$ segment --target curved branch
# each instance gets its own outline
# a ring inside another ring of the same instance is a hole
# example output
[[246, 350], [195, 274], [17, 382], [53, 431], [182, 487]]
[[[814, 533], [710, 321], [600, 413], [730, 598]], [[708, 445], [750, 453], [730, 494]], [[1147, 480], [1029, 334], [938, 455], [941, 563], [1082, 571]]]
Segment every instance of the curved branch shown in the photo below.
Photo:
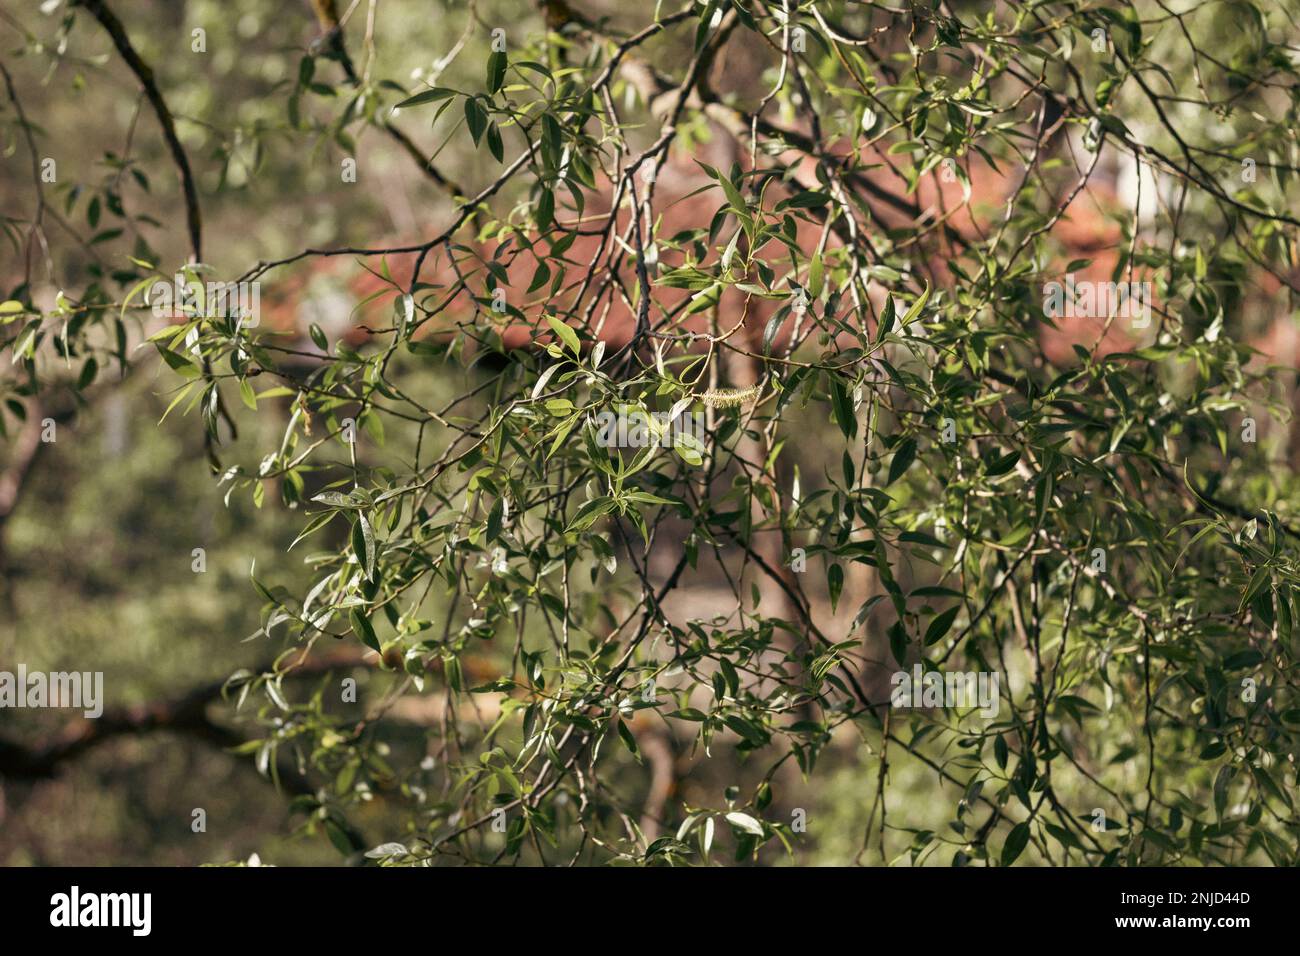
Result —
[[173, 117], [156, 84], [152, 70], [141, 58], [131, 43], [121, 22], [102, 0], [75, 0], [73, 5], [85, 8], [101, 25], [109, 35], [122, 58], [139, 82], [160, 124], [171, 157], [179, 172], [185, 199], [187, 221], [190, 240], [195, 261], [202, 261], [201, 217], [196, 185], [187, 155], [178, 138]]
[[[246, 742], [246, 737], [208, 716], [208, 706], [221, 698], [228, 682], [221, 680], [205, 683], [171, 699], [106, 711], [97, 719], [79, 719], [70, 723], [49, 742], [34, 747], [0, 736], [0, 778], [33, 780], [52, 778], [63, 764], [117, 737], [167, 731], [184, 734], [222, 749], [238, 747]], [[303, 677], [323, 674], [333, 670], [369, 665], [356, 655], [328, 655], [301, 663], [286, 672], [286, 676]], [[314, 792], [304, 777], [289, 768], [281, 767], [279, 777], [288, 790], [296, 794]], [[274, 666], [269, 664], [256, 672], [271, 672]]]

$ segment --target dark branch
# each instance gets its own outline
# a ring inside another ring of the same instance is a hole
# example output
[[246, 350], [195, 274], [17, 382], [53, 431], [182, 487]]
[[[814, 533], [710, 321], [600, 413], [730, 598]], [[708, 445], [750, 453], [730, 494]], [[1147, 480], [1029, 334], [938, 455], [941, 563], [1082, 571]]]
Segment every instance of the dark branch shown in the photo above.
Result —
[[177, 136], [173, 117], [155, 82], [152, 70], [141, 58], [132, 45], [120, 20], [101, 0], [76, 0], [74, 5], [83, 7], [104, 27], [124, 61], [140, 83], [160, 124], [171, 157], [179, 172], [184, 193], [189, 236], [195, 260], [202, 261], [202, 235], [200, 210], [195, 180], [186, 154]]

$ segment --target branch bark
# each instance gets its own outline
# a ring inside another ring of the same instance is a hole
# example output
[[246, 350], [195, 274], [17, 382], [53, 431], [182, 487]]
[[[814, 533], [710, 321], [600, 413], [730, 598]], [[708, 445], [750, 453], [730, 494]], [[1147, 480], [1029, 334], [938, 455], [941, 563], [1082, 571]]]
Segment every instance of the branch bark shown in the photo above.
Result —
[[[82, 718], [72, 722], [45, 744], [30, 746], [11, 739], [0, 738], [0, 778], [19, 780], [47, 779], [53, 777], [62, 765], [115, 738], [164, 731], [180, 733], [222, 749], [230, 749], [244, 744], [248, 738], [210, 717], [208, 707], [221, 698], [228, 681], [220, 680], [200, 685], [176, 697], [146, 704], [107, 710], [97, 719]], [[304, 662], [287, 673], [295, 677], [306, 677], [338, 670], [370, 665], [361, 656], [350, 654], [326, 656]], [[314, 792], [308, 781], [291, 768], [280, 766], [278, 776], [287, 789], [296, 794]], [[270, 672], [274, 665], [266, 665], [257, 672]]]
[[152, 71], [135, 50], [121, 22], [102, 0], [74, 0], [74, 6], [81, 6], [96, 19], [109, 35], [123, 60], [139, 82], [160, 124], [166, 144], [179, 173], [185, 198], [188, 232], [195, 261], [202, 261], [202, 232], [200, 208], [196, 184], [187, 155], [177, 136], [173, 116], [159, 90]]

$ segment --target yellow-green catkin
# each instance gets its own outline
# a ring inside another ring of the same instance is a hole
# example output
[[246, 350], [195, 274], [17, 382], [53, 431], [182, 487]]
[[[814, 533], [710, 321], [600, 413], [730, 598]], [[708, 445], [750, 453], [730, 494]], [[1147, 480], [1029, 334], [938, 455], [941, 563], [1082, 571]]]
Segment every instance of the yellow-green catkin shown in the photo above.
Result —
[[760, 392], [760, 385], [755, 385], [744, 389], [714, 389], [701, 393], [698, 397], [705, 405], [716, 408], [723, 408], [740, 406], [756, 399]]

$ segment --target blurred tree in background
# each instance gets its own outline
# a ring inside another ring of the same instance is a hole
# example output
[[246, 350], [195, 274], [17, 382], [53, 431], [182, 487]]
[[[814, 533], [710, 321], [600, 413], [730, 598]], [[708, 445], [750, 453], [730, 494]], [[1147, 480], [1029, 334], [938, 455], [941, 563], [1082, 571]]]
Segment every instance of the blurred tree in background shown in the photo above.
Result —
[[103, 671], [105, 715], [0, 709], [0, 863], [456, 863], [1293, 864], [1297, 861], [1296, 749], [1300, 734], [1295, 635], [1300, 443], [1288, 430], [1300, 348], [1296, 327], [1298, 5], [1224, 0], [998, 3], [711, 0], [629, 6], [603, 0], [0, 2], [0, 343], [0, 669]]

